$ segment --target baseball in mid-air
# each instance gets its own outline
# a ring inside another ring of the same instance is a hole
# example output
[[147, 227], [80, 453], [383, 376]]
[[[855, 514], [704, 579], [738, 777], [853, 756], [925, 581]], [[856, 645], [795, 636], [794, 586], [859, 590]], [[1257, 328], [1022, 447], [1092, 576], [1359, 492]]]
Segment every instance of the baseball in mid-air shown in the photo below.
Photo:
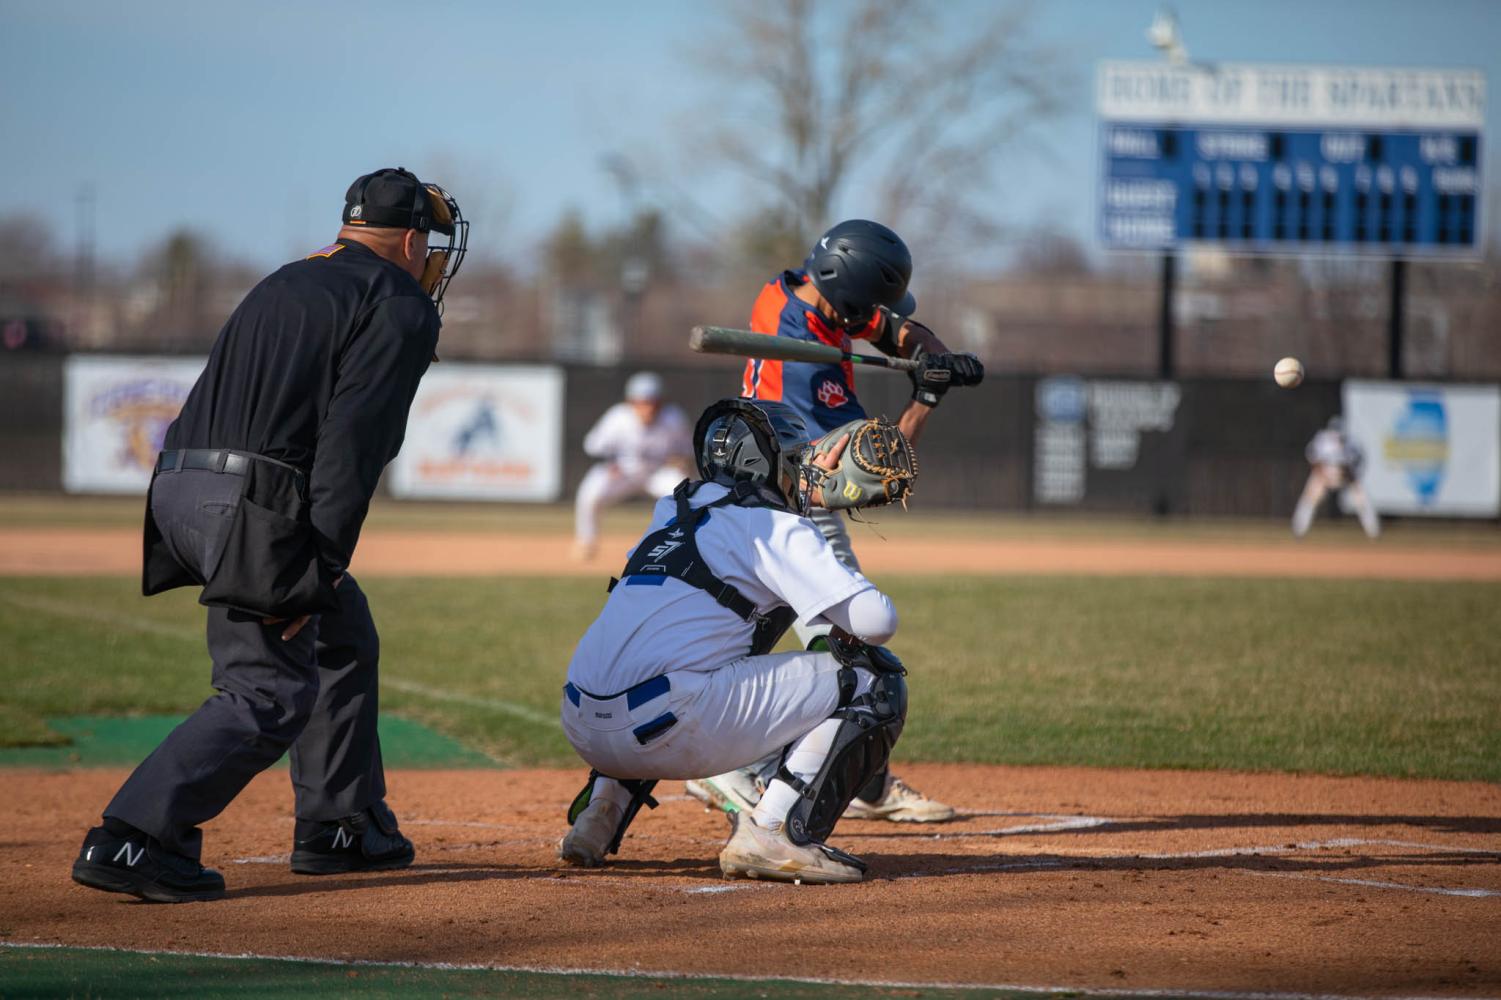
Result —
[[1304, 379], [1304, 367], [1298, 359], [1293, 357], [1285, 357], [1276, 363], [1274, 370], [1274, 378], [1278, 385], [1284, 388], [1292, 388], [1298, 386]]

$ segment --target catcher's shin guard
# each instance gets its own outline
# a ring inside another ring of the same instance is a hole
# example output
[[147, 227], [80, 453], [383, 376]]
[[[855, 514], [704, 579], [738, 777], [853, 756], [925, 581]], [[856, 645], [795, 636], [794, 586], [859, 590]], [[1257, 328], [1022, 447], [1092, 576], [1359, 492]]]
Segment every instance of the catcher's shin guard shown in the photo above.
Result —
[[[605, 854], [617, 854], [624, 834], [643, 804], [654, 810], [660, 804], [651, 794], [657, 780], [635, 780], [614, 778], [605, 774], [631, 792], [632, 796], [623, 813]], [[585, 786], [571, 803], [567, 815], [571, 827], [590, 802], [596, 778], [603, 776], [596, 770], [591, 770]]]
[[798, 792], [798, 798], [785, 820], [786, 833], [795, 844], [824, 843], [853, 798], [872, 776], [885, 769], [891, 750], [903, 729], [907, 708], [907, 689], [901, 672], [878, 672], [870, 690], [837, 709], [831, 717], [842, 720], [829, 753], [814, 779], [804, 782], [783, 765], [776, 775]]

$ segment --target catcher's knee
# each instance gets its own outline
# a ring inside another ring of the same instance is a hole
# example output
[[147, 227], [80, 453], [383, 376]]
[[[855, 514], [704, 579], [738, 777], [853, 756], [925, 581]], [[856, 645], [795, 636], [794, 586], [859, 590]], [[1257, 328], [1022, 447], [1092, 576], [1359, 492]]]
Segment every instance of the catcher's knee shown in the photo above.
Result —
[[841, 706], [830, 716], [841, 721], [829, 751], [817, 775], [805, 782], [783, 766], [777, 775], [799, 794], [785, 822], [788, 835], [795, 843], [824, 842], [855, 795], [869, 780], [885, 768], [891, 751], [903, 728], [907, 711], [907, 689], [902, 674], [895, 671], [872, 672], [868, 687], [860, 682], [867, 668], [846, 666], [841, 672]]

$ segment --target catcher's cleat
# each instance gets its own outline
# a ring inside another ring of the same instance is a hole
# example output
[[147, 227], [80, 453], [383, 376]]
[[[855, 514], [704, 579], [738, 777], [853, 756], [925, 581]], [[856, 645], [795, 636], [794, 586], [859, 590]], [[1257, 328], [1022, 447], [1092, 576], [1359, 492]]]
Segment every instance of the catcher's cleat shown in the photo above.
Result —
[[800, 845], [791, 841], [781, 827], [771, 830], [757, 824], [748, 811], [733, 816], [734, 832], [719, 856], [720, 867], [725, 876], [816, 884], [852, 883], [862, 881], [865, 868], [864, 862], [854, 856], [819, 843]]
[[859, 798], [853, 799], [843, 814], [845, 819], [882, 820], [894, 822], [930, 823], [949, 821], [955, 817], [956, 811], [953, 807], [924, 795], [906, 784], [902, 779], [888, 774], [884, 795], [877, 802], [868, 802]]
[[620, 825], [623, 814], [621, 807], [609, 800], [601, 798], [591, 800], [574, 822], [559, 844], [558, 854], [562, 861], [581, 867], [598, 867], [604, 863], [608, 850]]
[[294, 830], [294, 847], [291, 857], [291, 870], [297, 874], [320, 875], [405, 868], [413, 862], [415, 854], [413, 844], [399, 832], [395, 815], [383, 802], [362, 812], [334, 821], [297, 820]]
[[112, 834], [100, 825], [89, 830], [72, 870], [72, 879], [80, 885], [99, 890], [126, 894], [155, 902], [171, 903], [216, 900], [225, 896], [225, 881], [220, 873], [167, 849], [156, 840], [137, 830], [129, 835]]
[[686, 781], [685, 792], [712, 809], [717, 809], [731, 815], [740, 812], [749, 812], [754, 809], [764, 790], [755, 771], [745, 768], [706, 778]]

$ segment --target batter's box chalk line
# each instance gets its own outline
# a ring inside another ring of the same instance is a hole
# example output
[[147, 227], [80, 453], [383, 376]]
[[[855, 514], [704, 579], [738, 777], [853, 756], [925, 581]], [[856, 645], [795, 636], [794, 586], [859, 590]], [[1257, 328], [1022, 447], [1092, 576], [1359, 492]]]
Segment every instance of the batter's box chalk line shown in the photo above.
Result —
[[[959, 811], [954, 819], [942, 824], [899, 823], [906, 834], [939, 841], [1064, 832], [1103, 827], [1123, 821], [1107, 817], [1031, 812], [999, 811]], [[952, 829], [964, 820], [1000, 817], [1028, 818], [1042, 821], [987, 829]], [[844, 839], [876, 838], [887, 834], [872, 834], [863, 827], [840, 827], [837, 835]], [[868, 824], [880, 821], [860, 821]]]
[[1255, 875], [1345, 884], [1369, 888], [1392, 890], [1466, 898], [1501, 897], [1501, 891], [1482, 888], [1470, 888], [1419, 886], [1409, 884], [1382, 881], [1286, 872], [1255, 871], [1247, 873]]
[[[908, 872], [885, 876], [890, 880], [913, 879], [1009, 871], [1020, 872], [1079, 868], [1083, 870], [1100, 861], [1169, 860], [1189, 860], [1247, 856], [1287, 856], [1295, 853], [1367, 846], [1397, 847], [1425, 853], [1452, 853], [1501, 857], [1501, 852], [1482, 849], [1385, 839], [1335, 838], [1289, 844], [1236, 847], [1184, 852], [1154, 852], [1150, 853], [1094, 851], [1080, 852], [1073, 858], [1040, 858], [1032, 860], [1005, 860], [950, 867], [928, 872]], [[1501, 896], [1501, 890], [1461, 887], [1422, 886], [1389, 881], [1356, 879], [1314, 874], [1231, 869], [1240, 874], [1283, 877], [1355, 885], [1368, 888], [1435, 894], [1465, 898], [1487, 898]]]
[[[1300, 842], [1289, 845], [1270, 845], [1189, 852], [1140, 854], [1136, 857], [1152, 860], [1169, 860], [1240, 856], [1283, 856], [1303, 852], [1372, 846], [1401, 848], [1423, 853], [1449, 853], [1501, 857], [1501, 852], [1476, 848], [1386, 839], [1348, 838], [1334, 838], [1326, 840]], [[1501, 897], [1501, 890], [1465, 887], [1424, 886], [1407, 883], [1293, 872], [1260, 871], [1251, 869], [1234, 869], [1239, 874], [1262, 877], [1274, 877], [1352, 885], [1359, 887], [1466, 898]]]
[[[1144, 1000], [1311, 1000], [1369, 1000], [1351, 994], [1205, 990], [1200, 989], [1100, 988], [1061, 984], [966, 983], [872, 980], [782, 975], [754, 976], [734, 973], [688, 972], [634, 968], [593, 968], [537, 965], [517, 965], [320, 958], [307, 956], [155, 949], [130, 949], [107, 946], [84, 946], [53, 943], [0, 941], [0, 948], [43, 951], [63, 949], [115, 954], [279, 961], [356, 968], [388, 968], [445, 971], [506, 972], [563, 975], [593, 975], [637, 979], [664, 979], [685, 982], [718, 980], [762, 985], [770, 981], [826, 986], [849, 986], [897, 990], [999, 991], [1048, 995], [1068, 992], [1089, 997], [1140, 998]], [[1384, 997], [1380, 1000], [1450, 1000], [1454, 998], [1426, 995]]]

